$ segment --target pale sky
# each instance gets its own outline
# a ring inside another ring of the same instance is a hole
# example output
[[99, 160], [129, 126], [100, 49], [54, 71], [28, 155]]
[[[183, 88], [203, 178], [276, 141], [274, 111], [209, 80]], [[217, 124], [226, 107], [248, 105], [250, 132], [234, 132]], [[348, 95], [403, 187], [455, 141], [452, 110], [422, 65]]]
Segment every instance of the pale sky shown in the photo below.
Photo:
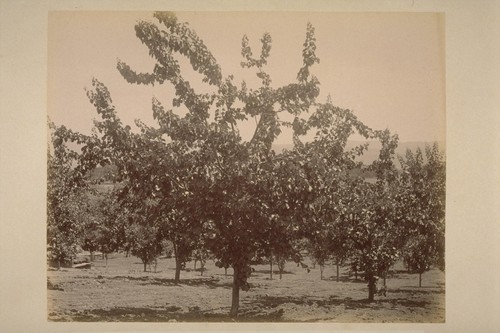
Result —
[[[324, 102], [330, 93], [335, 105], [350, 109], [367, 125], [375, 129], [389, 129], [399, 135], [401, 141], [445, 141], [444, 16], [436, 13], [326, 13], [286, 12], [181, 12], [176, 14], [181, 22], [187, 22], [204, 41], [222, 67], [223, 75], [234, 74], [237, 81], [244, 79], [251, 85], [255, 77], [253, 70], [241, 69], [241, 38], [245, 33], [249, 37], [254, 55], [258, 56], [261, 45], [259, 40], [264, 32], [270, 32], [273, 42], [267, 69], [276, 87], [295, 81], [298, 70], [302, 65], [301, 54], [308, 20], [315, 27], [317, 51], [320, 63], [312, 67], [312, 72], [321, 82], [319, 102]], [[135, 35], [134, 25], [139, 19], [158, 23], [149, 12], [97, 12], [51, 12], [49, 16], [48, 79], [48, 113], [52, 121], [88, 134], [97, 115], [85, 94], [84, 87], [91, 88], [92, 77], [96, 77], [108, 87], [120, 118], [127, 124], [133, 125], [133, 119], [139, 119], [152, 125], [151, 99], [155, 95], [169, 110], [174, 91], [168, 83], [156, 87], [128, 84], [116, 70], [116, 59], [120, 58], [138, 72], [151, 72], [154, 64], [146, 48]], [[182, 67], [187, 70], [183, 74], [199, 92], [209, 91], [196, 72], [188, 67]], [[286, 131], [275, 143], [290, 143], [291, 134]], [[242, 137], [248, 136], [254, 130], [249, 125], [242, 129]]]

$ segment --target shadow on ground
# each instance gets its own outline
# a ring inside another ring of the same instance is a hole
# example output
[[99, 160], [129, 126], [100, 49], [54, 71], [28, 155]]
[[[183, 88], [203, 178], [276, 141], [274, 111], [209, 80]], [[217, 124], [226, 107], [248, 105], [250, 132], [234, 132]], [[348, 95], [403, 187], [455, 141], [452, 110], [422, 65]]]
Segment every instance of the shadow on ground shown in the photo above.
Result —
[[334, 295], [327, 299], [321, 299], [310, 297], [297, 297], [266, 296], [251, 300], [244, 301], [240, 307], [240, 312], [238, 318], [231, 318], [228, 314], [230, 308], [221, 308], [202, 311], [198, 306], [185, 309], [175, 306], [169, 306], [162, 308], [120, 307], [109, 309], [96, 309], [79, 311], [73, 310], [63, 315], [49, 313], [49, 320], [54, 321], [104, 322], [213, 322], [291, 322], [295, 320], [283, 320], [284, 312], [283, 308], [277, 309], [281, 304], [292, 303], [296, 305], [328, 308], [342, 305], [347, 310], [369, 309], [374, 310], [382, 310], [391, 307], [425, 308], [430, 302], [418, 300], [411, 300], [404, 298], [390, 298], [378, 299], [369, 303], [367, 299], [353, 299], [349, 298], [339, 299]]
[[407, 287], [402, 287], [397, 289], [393, 289], [389, 291], [392, 293], [403, 293], [408, 294], [412, 296], [419, 294], [421, 295], [426, 294], [444, 294], [445, 292], [446, 291], [442, 288], [428, 287], [421, 287], [405, 286]]
[[[179, 283], [177, 283], [172, 279], [161, 278], [157, 278], [146, 276], [142, 277], [120, 276], [115, 276], [113, 277], [105, 277], [105, 279], [115, 280], [142, 281], [141, 285], [150, 285], [173, 286], [179, 285], [196, 286], [202, 286], [213, 289], [216, 288], [224, 288], [228, 289], [232, 288], [232, 283], [226, 282], [222, 282], [218, 279], [210, 278], [186, 279], [181, 279]], [[102, 276], [98, 276], [97, 279], [104, 279]]]
[[[353, 276], [346, 274], [341, 274], [338, 279], [338, 282], [358, 283], [366, 283], [362, 277], [358, 277], [357, 279]], [[328, 277], [322, 279], [324, 280], [337, 282], [337, 278], [336, 275], [335, 275]]]
[[[261, 313], [251, 310], [241, 310], [237, 318], [231, 318], [228, 314], [230, 308], [222, 308], [206, 311], [202, 311], [197, 307], [191, 308], [186, 312], [182, 312], [180, 307], [173, 306], [160, 309], [125, 307], [120, 307], [109, 309], [99, 309], [87, 310], [80, 312], [73, 310], [70, 313], [63, 316], [59, 316], [55, 313], [49, 314], [49, 320], [62, 322], [67, 321], [90, 322], [189, 322], [272, 322], [283, 321], [282, 318], [284, 312], [282, 309], [265, 313]], [[222, 310], [224, 313], [217, 313]]]
[[[269, 269], [267, 270], [263, 269], [265, 270], [256, 270], [251, 273], [254, 274], [259, 274], [266, 275], [270, 275], [270, 271]], [[275, 270], [273, 270], [273, 276], [279, 277], [279, 271]], [[283, 270], [282, 275], [292, 274], [296, 274], [290, 271], [284, 271]]]
[[289, 303], [302, 306], [333, 307], [342, 305], [347, 309], [360, 309], [367, 308], [376, 310], [386, 308], [388, 304], [394, 307], [399, 306], [425, 308], [431, 302], [418, 300], [410, 300], [406, 298], [379, 298], [371, 302], [366, 299], [353, 299], [349, 297], [342, 299], [337, 298], [337, 296], [331, 296], [327, 299], [323, 298], [317, 298], [304, 296], [300, 297], [267, 296], [248, 301], [248, 304], [252, 304], [255, 307], [264, 309], [267, 308], [276, 308], [282, 304]]

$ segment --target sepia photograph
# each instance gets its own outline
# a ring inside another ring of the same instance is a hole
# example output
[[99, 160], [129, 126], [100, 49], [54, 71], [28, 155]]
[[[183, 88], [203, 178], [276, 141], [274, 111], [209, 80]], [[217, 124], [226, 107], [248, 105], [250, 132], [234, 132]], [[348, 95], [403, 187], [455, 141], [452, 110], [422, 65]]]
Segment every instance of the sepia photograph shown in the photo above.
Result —
[[47, 261], [48, 319], [52, 321], [252, 322], [443, 323], [445, 319], [445, 123], [444, 16], [436, 13], [182, 12], [53, 11], [49, 13], [48, 44]]
[[371, 332], [414, 333], [497, 332], [500, 325], [499, 257], [500, 253], [500, 217], [498, 209], [500, 176], [498, 92], [500, 44], [498, 2], [457, 0], [323, 0], [306, 2], [294, 0], [147, 0], [68, 0], [18, 1], [0, 0], [0, 309], [0, 332], [311, 332]]

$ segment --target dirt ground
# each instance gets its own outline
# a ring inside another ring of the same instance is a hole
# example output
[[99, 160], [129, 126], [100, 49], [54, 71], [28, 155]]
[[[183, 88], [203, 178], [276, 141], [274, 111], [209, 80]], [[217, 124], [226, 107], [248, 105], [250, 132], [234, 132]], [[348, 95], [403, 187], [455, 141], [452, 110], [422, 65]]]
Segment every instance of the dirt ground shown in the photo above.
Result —
[[[211, 260], [207, 263], [202, 277], [198, 268], [194, 271], [194, 262], [188, 263], [185, 270], [181, 272], [181, 282], [177, 286], [173, 281], [175, 264], [173, 259], [159, 259], [156, 272], [143, 272], [143, 265], [139, 259], [118, 254], [109, 255], [108, 263], [99, 259], [94, 261], [91, 269], [77, 269], [69, 268], [48, 271], [48, 319], [52, 321], [139, 321], [164, 322], [172, 321], [205, 322], [233, 321], [228, 315], [231, 302], [232, 269], [228, 269], [226, 276], [223, 268], [217, 268]], [[336, 269], [334, 265], [326, 265], [324, 272], [324, 280], [320, 279], [319, 266], [308, 271], [289, 261], [280, 280], [276, 265], [272, 281], [270, 277], [269, 265], [256, 265], [249, 281], [252, 288], [248, 292], [240, 291], [240, 313], [236, 321], [257, 322], [267, 321], [284, 322], [354, 322], [371, 323], [394, 322], [422, 322], [441, 323], [445, 321], [445, 296], [444, 273], [436, 269], [423, 274], [422, 287], [418, 287], [418, 274], [408, 274], [400, 264], [395, 265], [387, 280], [387, 296], [377, 296], [372, 304], [367, 302], [368, 292], [367, 283], [349, 275], [347, 269], [340, 268], [340, 281], [336, 282]]]

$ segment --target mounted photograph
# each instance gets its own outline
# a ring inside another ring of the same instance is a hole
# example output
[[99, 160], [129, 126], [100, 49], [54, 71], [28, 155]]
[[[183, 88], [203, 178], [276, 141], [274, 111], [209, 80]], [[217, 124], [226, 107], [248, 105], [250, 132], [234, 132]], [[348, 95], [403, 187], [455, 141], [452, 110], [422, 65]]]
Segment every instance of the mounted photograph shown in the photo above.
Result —
[[445, 93], [445, 14], [430, 12], [294, 12], [280, 11], [244, 12], [50, 11], [48, 16], [47, 77], [47, 319], [52, 322], [299, 322], [368, 323], [445, 323], [446, 98]]

